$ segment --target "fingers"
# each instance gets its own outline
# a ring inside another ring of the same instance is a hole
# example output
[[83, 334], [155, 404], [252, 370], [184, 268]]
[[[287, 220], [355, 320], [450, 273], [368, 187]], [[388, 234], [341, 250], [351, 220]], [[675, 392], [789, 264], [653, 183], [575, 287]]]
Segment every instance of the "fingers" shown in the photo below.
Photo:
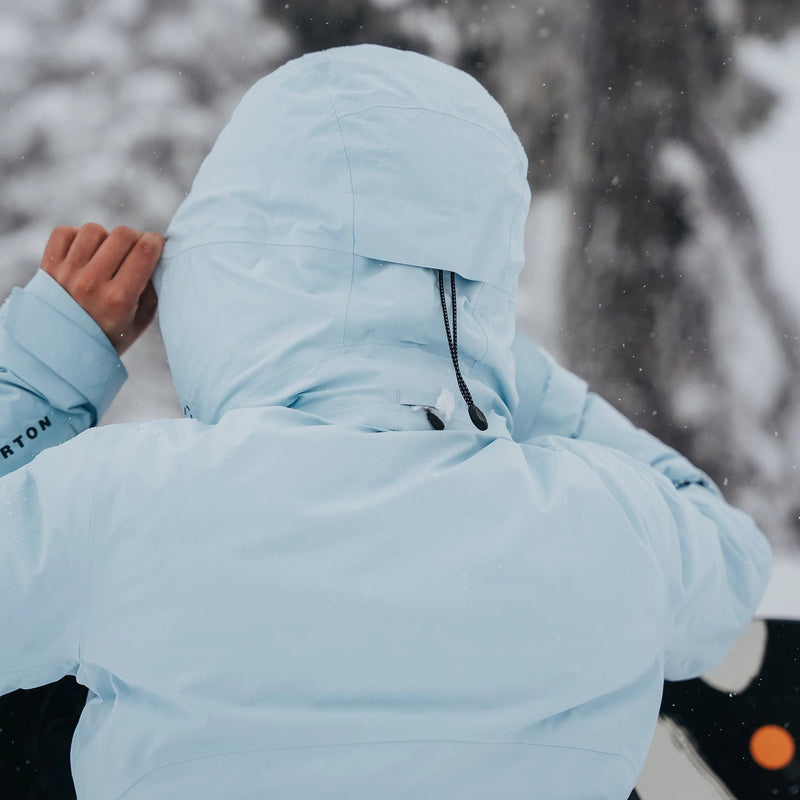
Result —
[[113, 280], [121, 292], [129, 296], [139, 298], [144, 292], [159, 261], [165, 239], [160, 234], [153, 232], [147, 232], [138, 239], [118, 269]]
[[79, 229], [64, 261], [65, 265], [69, 268], [80, 268], [87, 264], [108, 236], [107, 230], [97, 223], [89, 223], [84, 225]]
[[96, 322], [120, 353], [127, 349], [147, 327], [154, 317], [157, 303], [156, 292], [150, 279], [159, 261], [165, 238], [154, 232], [143, 233], [124, 226], [116, 227], [110, 235], [101, 225], [90, 223], [78, 228], [62, 226], [52, 232], [42, 259], [42, 266]]
[[125, 226], [119, 226], [112, 231], [102, 243], [86, 265], [86, 269], [90, 271], [98, 282], [110, 280], [115, 274], [122, 263], [141, 236], [140, 232]]
[[64, 261], [70, 248], [74, 241], [79, 230], [77, 227], [63, 226], [58, 226], [52, 232], [44, 251], [41, 263], [41, 268], [49, 274], [53, 275], [60, 263]]

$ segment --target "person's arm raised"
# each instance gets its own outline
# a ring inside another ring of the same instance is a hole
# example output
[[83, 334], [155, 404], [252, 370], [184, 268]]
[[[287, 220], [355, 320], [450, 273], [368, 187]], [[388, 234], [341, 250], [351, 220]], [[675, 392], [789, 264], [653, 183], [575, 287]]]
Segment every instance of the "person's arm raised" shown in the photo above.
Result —
[[652, 518], [662, 519], [667, 509], [669, 524], [662, 529], [665, 556], [660, 563], [668, 586], [670, 621], [664, 640], [664, 666], [666, 680], [680, 680], [695, 677], [719, 664], [752, 617], [765, 590], [771, 569], [772, 555], [768, 541], [748, 515], [728, 504], [714, 481], [673, 448], [636, 426], [600, 396], [587, 390], [587, 383], [560, 365], [548, 354], [519, 333], [513, 344], [519, 402], [514, 419], [514, 440], [522, 443], [553, 435], [589, 442], [623, 454], [653, 478], [661, 499], [651, 500]]
[[593, 442], [619, 450], [663, 474], [679, 489], [694, 483], [703, 486], [720, 498], [721, 493], [710, 477], [677, 451], [643, 429], [639, 428], [603, 398], [589, 390], [586, 382], [560, 364], [542, 348], [534, 344], [521, 333], [517, 333], [513, 347], [519, 403], [514, 415], [513, 427], [515, 440], [523, 442], [537, 436], [556, 435]]
[[97, 423], [127, 375], [117, 356], [142, 333], [154, 316], [156, 299], [150, 278], [160, 256], [163, 238], [119, 227], [110, 234], [97, 224], [78, 228], [55, 228], [45, 250], [40, 270], [25, 289], [16, 289], [0, 312], [0, 514], [0, 584], [4, 591], [0, 614], [0, 694], [48, 684], [78, 670], [86, 602], [93, 498], [99, 476], [106, 475], [102, 460], [119, 458], [112, 444], [116, 434], [101, 429], [75, 436]]
[[63, 226], [54, 229], [46, 246], [40, 269], [24, 289], [15, 288], [0, 310], [0, 477], [30, 462], [43, 449], [62, 443], [97, 423], [128, 376], [118, 357], [138, 338], [154, 318], [157, 300], [151, 277], [160, 257], [164, 239], [155, 232], [142, 233], [126, 227], [115, 228], [110, 234], [98, 224], [90, 223], [79, 228]]

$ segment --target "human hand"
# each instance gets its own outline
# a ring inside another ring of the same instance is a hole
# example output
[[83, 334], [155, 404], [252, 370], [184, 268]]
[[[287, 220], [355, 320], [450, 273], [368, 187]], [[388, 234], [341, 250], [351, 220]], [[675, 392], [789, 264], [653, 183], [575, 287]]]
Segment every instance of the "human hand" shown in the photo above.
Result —
[[143, 233], [120, 225], [109, 234], [100, 224], [88, 223], [79, 228], [64, 226], [56, 227], [51, 234], [42, 259], [41, 268], [58, 282], [95, 321], [107, 336], [119, 354], [128, 349], [154, 319], [157, 303], [157, 296], [151, 278], [161, 254], [165, 238], [154, 232]]

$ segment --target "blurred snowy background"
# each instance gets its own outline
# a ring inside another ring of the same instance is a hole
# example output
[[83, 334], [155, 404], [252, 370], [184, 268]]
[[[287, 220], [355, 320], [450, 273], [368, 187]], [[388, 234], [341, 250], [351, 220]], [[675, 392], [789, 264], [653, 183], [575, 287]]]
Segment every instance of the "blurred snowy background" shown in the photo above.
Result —
[[[710, 473], [732, 500], [756, 517], [781, 553], [800, 552], [800, 276], [796, 246], [795, 193], [800, 182], [800, 4], [783, 0], [677, 0], [661, 4], [638, 0], [546, 0], [509, 2], [464, 0], [11, 0], [3, 0], [0, 16], [0, 222], [3, 246], [0, 297], [32, 276], [52, 227], [89, 221], [163, 231], [207, 152], [241, 95], [255, 80], [293, 56], [330, 46], [367, 41], [419, 50], [475, 74], [504, 105], [529, 154], [534, 202], [528, 228], [528, 258], [519, 301], [519, 325], [640, 425], [677, 447]], [[156, 327], [124, 358], [131, 376], [104, 423], [180, 415]]]

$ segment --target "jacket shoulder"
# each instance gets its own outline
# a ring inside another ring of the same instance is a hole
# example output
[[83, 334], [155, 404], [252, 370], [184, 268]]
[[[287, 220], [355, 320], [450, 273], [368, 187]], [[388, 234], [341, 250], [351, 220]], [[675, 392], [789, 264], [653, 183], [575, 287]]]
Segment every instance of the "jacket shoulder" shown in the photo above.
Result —
[[514, 415], [514, 439], [520, 443], [540, 435], [575, 436], [581, 427], [588, 391], [587, 383], [582, 379], [559, 364], [555, 358], [543, 348], [535, 344], [519, 332], [514, 339], [513, 350], [519, 403]]

